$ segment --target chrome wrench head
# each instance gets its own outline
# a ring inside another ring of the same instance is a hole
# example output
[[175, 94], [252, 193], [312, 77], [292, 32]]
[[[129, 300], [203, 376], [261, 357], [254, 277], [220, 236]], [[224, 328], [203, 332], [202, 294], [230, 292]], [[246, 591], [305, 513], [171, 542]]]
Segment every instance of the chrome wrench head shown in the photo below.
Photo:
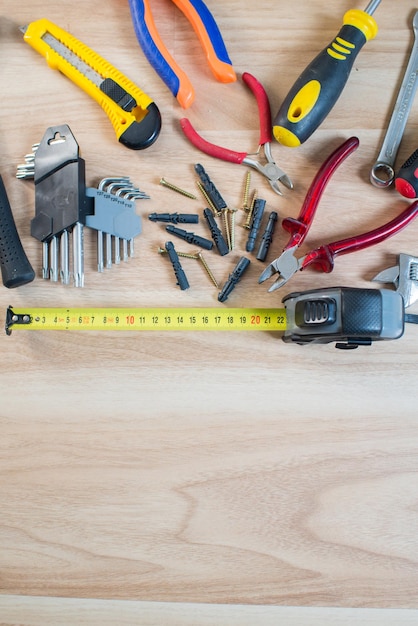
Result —
[[418, 300], [418, 258], [401, 252], [399, 255], [398, 265], [386, 269], [377, 274], [372, 280], [375, 282], [392, 283], [398, 292], [402, 295], [404, 302], [404, 307], [407, 308], [413, 304]]
[[393, 182], [395, 177], [395, 172], [393, 166], [395, 159], [391, 159], [391, 163], [387, 162], [383, 162], [377, 161], [373, 166], [370, 173], [370, 180], [372, 184], [376, 187], [381, 188], [386, 188], [390, 186]]
[[370, 175], [370, 180], [373, 185], [380, 188], [387, 188], [393, 183], [395, 176], [394, 166], [396, 158], [418, 85], [417, 75], [418, 71], [418, 10], [414, 16], [413, 21], [414, 41], [409, 60], [396, 101], [382, 147], [376, 161], [371, 170]]

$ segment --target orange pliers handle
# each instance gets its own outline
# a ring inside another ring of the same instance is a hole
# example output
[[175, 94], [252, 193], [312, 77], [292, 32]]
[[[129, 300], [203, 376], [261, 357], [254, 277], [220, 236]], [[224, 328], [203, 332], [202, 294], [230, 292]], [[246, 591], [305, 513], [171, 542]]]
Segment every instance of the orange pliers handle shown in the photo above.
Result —
[[[194, 89], [189, 79], [185, 73], [178, 65], [164, 44], [157, 30], [151, 11], [149, 0], [129, 0], [131, 14], [136, 35], [145, 55], [152, 66], [168, 87], [183, 108], [188, 108], [194, 100]], [[189, 20], [201, 43], [206, 55], [207, 61], [216, 79], [221, 82], [227, 83], [236, 81], [236, 75], [229, 57], [219, 29], [212, 14], [202, 0], [172, 0]]]

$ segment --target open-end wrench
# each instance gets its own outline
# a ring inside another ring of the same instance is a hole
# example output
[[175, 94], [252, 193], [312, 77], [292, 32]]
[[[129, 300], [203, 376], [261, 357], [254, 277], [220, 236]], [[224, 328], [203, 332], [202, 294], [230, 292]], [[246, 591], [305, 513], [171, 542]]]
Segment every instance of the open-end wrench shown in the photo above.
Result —
[[414, 16], [413, 20], [414, 42], [407, 67], [405, 73], [381, 150], [370, 172], [370, 181], [375, 187], [385, 188], [389, 187], [392, 183], [395, 177], [394, 166], [397, 154], [403, 135], [407, 121], [418, 85], [418, 10]]

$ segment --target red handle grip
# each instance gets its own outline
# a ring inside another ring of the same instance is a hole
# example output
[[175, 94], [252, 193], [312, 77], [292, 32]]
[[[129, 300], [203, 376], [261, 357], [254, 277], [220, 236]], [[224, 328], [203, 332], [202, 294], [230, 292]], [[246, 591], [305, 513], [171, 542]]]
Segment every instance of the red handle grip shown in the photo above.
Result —
[[307, 234], [312, 223], [318, 205], [322, 195], [329, 180], [334, 172], [338, 167], [359, 145], [359, 141], [357, 137], [352, 137], [348, 139], [329, 156], [319, 169], [309, 188], [299, 215], [297, 219], [291, 218], [286, 218], [282, 220], [282, 227], [291, 234], [289, 241], [283, 250], [296, 246], [300, 246]]
[[181, 118], [180, 123], [181, 127], [185, 135], [194, 146], [204, 153], [208, 154], [208, 155], [222, 160], [240, 164], [248, 154], [243, 152], [242, 153], [223, 148], [209, 142], [204, 139], [196, 132], [191, 123], [187, 118]]
[[260, 137], [260, 145], [271, 142], [272, 138], [272, 124], [270, 104], [268, 98], [268, 96], [263, 86], [254, 76], [247, 72], [242, 73], [242, 81], [249, 87], [256, 99], [258, 107], [259, 113]]
[[316, 266], [325, 273], [332, 272], [334, 265], [334, 260], [336, 256], [345, 254], [366, 248], [379, 243], [397, 233], [408, 225], [418, 214], [418, 201], [415, 201], [397, 217], [383, 226], [358, 236], [338, 241], [318, 248], [312, 251], [305, 256], [300, 268], [303, 269], [310, 265]]

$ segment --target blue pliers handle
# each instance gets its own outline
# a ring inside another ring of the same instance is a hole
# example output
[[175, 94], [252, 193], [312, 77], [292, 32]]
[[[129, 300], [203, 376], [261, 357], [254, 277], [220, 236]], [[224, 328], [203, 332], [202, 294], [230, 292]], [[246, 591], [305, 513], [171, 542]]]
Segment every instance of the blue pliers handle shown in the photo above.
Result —
[[[177, 64], [163, 43], [154, 22], [150, 6], [149, 0], [129, 0], [130, 10], [137, 39], [145, 55], [152, 66], [176, 98], [182, 107], [186, 109], [191, 105], [194, 99], [194, 89], [186, 74]], [[208, 64], [217, 80], [226, 83], [236, 81], [236, 75], [219, 29], [213, 16], [202, 0], [172, 0], [188, 19], [197, 35], [205, 52]]]

